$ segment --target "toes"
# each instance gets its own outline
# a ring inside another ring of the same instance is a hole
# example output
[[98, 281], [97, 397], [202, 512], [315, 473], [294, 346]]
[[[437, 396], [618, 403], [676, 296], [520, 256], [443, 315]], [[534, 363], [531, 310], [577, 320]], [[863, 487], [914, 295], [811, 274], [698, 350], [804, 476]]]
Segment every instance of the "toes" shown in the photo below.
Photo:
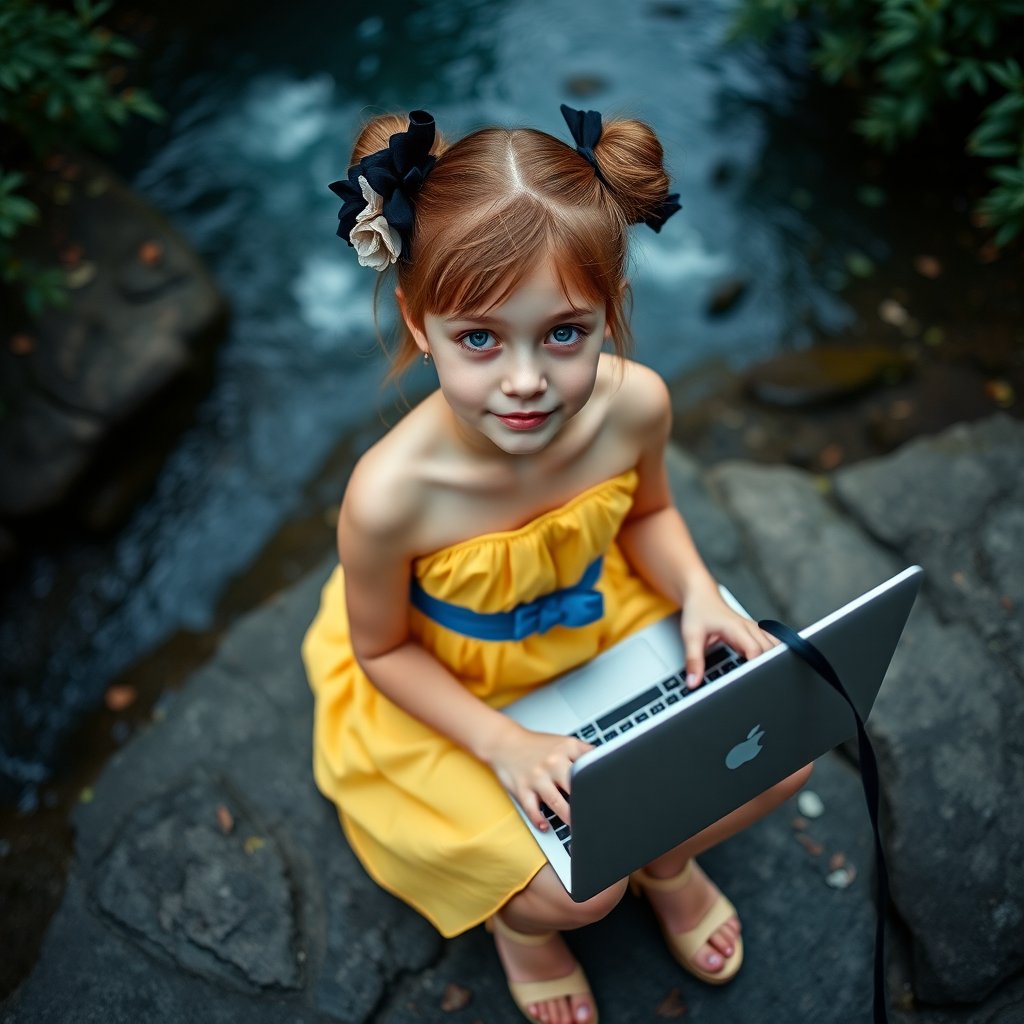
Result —
[[700, 955], [701, 966], [706, 970], [717, 971], [723, 967], [724, 963], [724, 957], [719, 951], [709, 944], [702, 948]]
[[590, 1001], [586, 997], [580, 996], [573, 996], [571, 999], [571, 1014], [570, 1019], [573, 1024], [592, 1024], [595, 1018], [594, 1009]]

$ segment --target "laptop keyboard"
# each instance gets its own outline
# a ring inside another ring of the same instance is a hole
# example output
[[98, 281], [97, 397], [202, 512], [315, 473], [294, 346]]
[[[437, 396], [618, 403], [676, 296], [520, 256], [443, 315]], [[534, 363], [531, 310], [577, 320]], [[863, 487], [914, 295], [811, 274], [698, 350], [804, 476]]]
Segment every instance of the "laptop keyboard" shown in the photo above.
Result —
[[[597, 747], [625, 735], [636, 726], [664, 712], [670, 707], [696, 692], [685, 687], [683, 669], [592, 721], [585, 723], [571, 735]], [[704, 682], [712, 682], [743, 663], [747, 660], [723, 644], [719, 644], [706, 653]], [[567, 854], [571, 855], [571, 835], [569, 826], [542, 802], [540, 808], [555, 835], [561, 842]]]

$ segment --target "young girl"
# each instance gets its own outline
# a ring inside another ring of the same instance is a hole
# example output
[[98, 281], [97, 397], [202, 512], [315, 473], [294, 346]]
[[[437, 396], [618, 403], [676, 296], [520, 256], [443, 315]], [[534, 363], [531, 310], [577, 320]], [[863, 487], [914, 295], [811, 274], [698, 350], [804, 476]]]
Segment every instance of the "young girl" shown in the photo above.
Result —
[[[562, 108], [577, 146], [532, 129], [484, 129], [446, 146], [424, 111], [372, 119], [357, 138], [347, 179], [330, 186], [344, 201], [339, 229], [366, 267], [397, 270], [396, 300], [405, 326], [393, 373], [421, 355], [436, 368], [439, 386], [360, 459], [348, 484], [337, 525], [340, 563], [323, 590], [321, 608], [304, 641], [303, 656], [316, 701], [314, 766], [317, 785], [336, 804], [350, 845], [374, 880], [424, 914], [447, 937], [484, 922], [492, 930], [513, 998], [527, 1018], [551, 1024], [598, 1020], [587, 980], [558, 933], [603, 918], [623, 895], [627, 880], [578, 905], [565, 892], [512, 805], [517, 800], [539, 828], [546, 828], [542, 802], [569, 823], [570, 768], [591, 746], [575, 738], [529, 732], [496, 710], [673, 611], [680, 610], [688, 686], [702, 681], [705, 646], [720, 638], [751, 659], [776, 642], [725, 605], [670, 497], [663, 457], [670, 430], [670, 395], [657, 374], [627, 359], [627, 228], [644, 221], [657, 231], [679, 205], [669, 193], [660, 144], [648, 125]], [[743, 950], [736, 910], [696, 865], [692, 857], [765, 814], [802, 785], [809, 767], [633, 874], [634, 885], [649, 898], [672, 953], [686, 970], [711, 983], [728, 981], [740, 966]], [[585, 601], [560, 602], [559, 591], [586, 586]]]

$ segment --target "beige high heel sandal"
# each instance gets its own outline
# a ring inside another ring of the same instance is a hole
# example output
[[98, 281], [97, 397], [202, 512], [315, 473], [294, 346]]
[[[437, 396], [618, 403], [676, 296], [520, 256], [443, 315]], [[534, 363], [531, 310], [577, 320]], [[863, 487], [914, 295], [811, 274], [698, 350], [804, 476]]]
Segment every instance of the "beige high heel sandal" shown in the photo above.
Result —
[[[597, 1024], [598, 1017], [589, 983], [581, 967], [578, 963], [570, 973], [560, 978], [531, 982], [517, 982], [506, 979], [513, 1000], [525, 1018], [537, 1024], [538, 1019], [528, 1012], [527, 1007], [532, 1004], [575, 995], [586, 995], [594, 1007], [594, 1014], [590, 1024]], [[491, 933], [497, 930], [503, 937], [516, 944], [530, 946], [539, 946], [549, 942], [557, 932], [551, 931], [540, 934], [523, 933], [512, 929], [496, 913], [484, 923], [486, 930]]]
[[[721, 970], [713, 972], [703, 968], [692, 959], [716, 930], [736, 914], [735, 908], [725, 896], [720, 893], [717, 898], [703, 918], [691, 929], [678, 933], [670, 932], [659, 914], [655, 914], [670, 951], [683, 968], [696, 977], [710, 984], [720, 985], [732, 980], [743, 962], [743, 947], [742, 936], [736, 936], [733, 954], [725, 960]], [[644, 890], [663, 891], [677, 891], [688, 885], [695, 860], [691, 858], [683, 869], [675, 876], [663, 879], [651, 876], [643, 868], [630, 874], [630, 888], [637, 896]]]

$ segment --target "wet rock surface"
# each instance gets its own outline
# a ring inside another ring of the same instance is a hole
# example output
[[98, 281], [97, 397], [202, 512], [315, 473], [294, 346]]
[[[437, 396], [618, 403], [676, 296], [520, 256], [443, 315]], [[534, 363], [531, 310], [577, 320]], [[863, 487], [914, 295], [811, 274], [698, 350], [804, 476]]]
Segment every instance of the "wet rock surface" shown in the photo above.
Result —
[[39, 176], [37, 200], [45, 212], [44, 225], [26, 238], [26, 255], [44, 265], [63, 265], [69, 302], [64, 309], [49, 309], [37, 323], [12, 319], [13, 309], [0, 317], [0, 397], [5, 411], [0, 420], [0, 517], [18, 520], [48, 511], [66, 501], [73, 487], [100, 459], [118, 466], [117, 448], [134, 449], [129, 431], [147, 433], [164, 411], [155, 399], [198, 372], [227, 327], [228, 307], [198, 255], [173, 227], [105, 166], [83, 155], [58, 160], [47, 174]]
[[889, 819], [887, 842], [894, 902], [912, 937], [913, 989], [919, 1000], [939, 1004], [982, 1000], [1024, 967], [1024, 814], [1018, 795], [1024, 782], [1024, 673], [1019, 588], [1024, 572], [1024, 547], [1020, 543], [1020, 511], [1024, 506], [1024, 424], [1003, 415], [972, 426], [956, 426], [934, 438], [919, 439], [886, 459], [870, 460], [836, 473], [824, 488], [804, 473], [734, 464], [714, 470], [710, 475], [754, 552], [773, 600], [795, 621], [807, 622], [907, 564], [917, 562], [926, 568], [925, 585], [872, 714], [869, 728], [876, 740]]
[[[299, 660], [299, 641], [315, 609], [329, 563], [231, 629], [214, 658], [160, 706], [152, 724], [117, 754], [76, 816], [76, 856], [62, 907], [51, 924], [37, 968], [0, 1011], [5, 1022], [185, 1020], [510, 1022], [522, 1020], [509, 998], [491, 942], [480, 928], [446, 943], [417, 915], [368, 879], [344, 841], [333, 808], [315, 792], [310, 769], [311, 701]], [[1024, 1004], [1019, 916], [1022, 813], [1018, 798], [1024, 754], [1013, 735], [1021, 687], [1020, 665], [979, 631], [987, 589], [965, 588], [955, 616], [943, 595], [941, 555], [953, 544], [974, 542], [1011, 560], [983, 583], [994, 589], [1024, 571], [1012, 488], [978, 491], [989, 512], [980, 530], [976, 516], [934, 503], [881, 540], [866, 492], [917, 472], [916, 488], [946, 488], [955, 460], [975, 456], [992, 470], [1024, 452], [1024, 425], [999, 418], [913, 446], [885, 459], [821, 478], [796, 470], [729, 462], [706, 472], [676, 450], [669, 460], [674, 493], [713, 569], [756, 615], [776, 615], [801, 626], [916, 558], [926, 566], [927, 582], [869, 723], [882, 765], [894, 905], [887, 969], [894, 1024], [1016, 1021]], [[809, 787], [819, 798], [818, 817], [803, 816], [796, 800], [702, 857], [703, 865], [737, 905], [744, 922], [746, 962], [736, 982], [720, 990], [698, 984], [670, 959], [648, 907], [628, 896], [606, 920], [569, 936], [593, 983], [604, 1021], [741, 1020], [755, 1012], [760, 1024], [870, 1019], [873, 920], [871, 837], [857, 772], [841, 751], [819, 759]], [[970, 687], [962, 683], [977, 656], [986, 676]]]

